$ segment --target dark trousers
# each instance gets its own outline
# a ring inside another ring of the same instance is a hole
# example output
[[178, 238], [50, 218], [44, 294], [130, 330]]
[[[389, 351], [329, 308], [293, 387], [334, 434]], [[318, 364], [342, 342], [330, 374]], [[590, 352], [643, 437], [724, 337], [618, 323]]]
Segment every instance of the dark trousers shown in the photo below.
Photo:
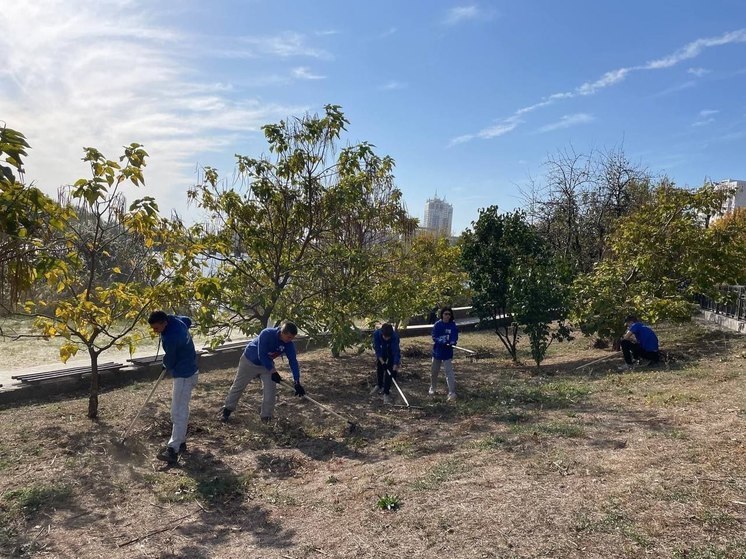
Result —
[[390, 370], [389, 365], [387, 361], [382, 364], [377, 358], [376, 362], [377, 366], [377, 386], [383, 388], [383, 393], [389, 395], [392, 382], [392, 375], [386, 372]]
[[632, 364], [634, 360], [641, 358], [647, 359], [656, 364], [660, 359], [658, 351], [647, 351], [642, 349], [639, 343], [634, 343], [628, 340], [621, 340], [620, 344], [623, 354], [625, 362], [630, 365]]

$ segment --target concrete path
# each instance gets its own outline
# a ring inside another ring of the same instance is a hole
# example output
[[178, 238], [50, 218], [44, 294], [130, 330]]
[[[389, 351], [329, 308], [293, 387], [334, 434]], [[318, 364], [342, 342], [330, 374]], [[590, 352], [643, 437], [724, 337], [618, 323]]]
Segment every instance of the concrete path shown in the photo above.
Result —
[[[0, 363], [0, 392], [18, 389], [25, 385], [21, 381], [10, 378], [18, 375], [56, 370], [90, 365], [90, 358], [86, 356], [81, 356], [80, 351], [78, 356], [71, 358], [65, 364], [60, 360], [33, 366], [23, 365], [15, 366], [11, 363]], [[132, 365], [127, 360], [135, 358], [154, 357], [158, 348], [156, 341], [152, 346], [143, 346], [131, 356], [128, 351], [109, 350], [99, 356], [99, 363], [112, 361], [125, 364], [125, 368]], [[230, 344], [238, 343], [248, 343], [248, 339], [234, 341]], [[159, 355], [163, 355], [161, 349]], [[199, 346], [202, 344], [194, 344]]]

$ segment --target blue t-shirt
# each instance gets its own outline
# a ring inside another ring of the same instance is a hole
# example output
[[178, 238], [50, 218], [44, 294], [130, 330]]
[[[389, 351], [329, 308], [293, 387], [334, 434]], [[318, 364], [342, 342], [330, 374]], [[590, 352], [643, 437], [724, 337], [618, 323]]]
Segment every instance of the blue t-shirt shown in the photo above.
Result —
[[652, 329], [640, 322], [635, 322], [627, 329], [634, 334], [640, 346], [643, 350], [653, 352], [658, 351], [659, 347], [658, 338]]
[[293, 341], [283, 342], [280, 337], [280, 327], [275, 328], [267, 328], [261, 331], [259, 335], [248, 343], [245, 349], [244, 354], [248, 360], [256, 365], [264, 366], [270, 372], [274, 367], [273, 361], [278, 357], [284, 355], [287, 357], [292, 373], [295, 382], [298, 383], [300, 378], [299, 366], [297, 360], [295, 347]]
[[439, 360], [448, 360], [453, 358], [453, 350], [452, 346], [456, 344], [458, 340], [458, 330], [455, 322], [451, 321], [445, 322], [441, 319], [436, 322], [433, 327], [432, 336], [434, 343], [432, 351], [433, 358]]

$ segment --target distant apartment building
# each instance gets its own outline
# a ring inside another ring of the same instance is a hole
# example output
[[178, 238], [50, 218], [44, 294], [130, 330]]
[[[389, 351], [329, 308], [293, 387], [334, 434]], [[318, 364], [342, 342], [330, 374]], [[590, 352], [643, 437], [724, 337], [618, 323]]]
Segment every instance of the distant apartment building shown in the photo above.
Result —
[[733, 195], [729, 197], [723, 206], [722, 211], [722, 216], [733, 212], [737, 208], [746, 208], [746, 181], [742, 180], [735, 180], [729, 179], [714, 183], [716, 189], [727, 189], [733, 191]]
[[424, 222], [421, 228], [426, 232], [432, 233], [436, 236], [441, 236], [450, 237], [452, 228], [453, 206], [444, 200], [437, 197], [435, 197], [427, 200], [425, 205]]

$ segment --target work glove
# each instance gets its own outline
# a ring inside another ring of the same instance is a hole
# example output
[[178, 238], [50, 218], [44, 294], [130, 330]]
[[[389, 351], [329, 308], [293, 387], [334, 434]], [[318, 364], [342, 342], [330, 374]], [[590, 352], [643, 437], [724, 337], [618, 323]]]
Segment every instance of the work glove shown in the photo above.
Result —
[[273, 372], [271, 375], [271, 380], [278, 384], [282, 382], [282, 377], [277, 372]]
[[301, 397], [305, 396], [305, 390], [302, 385], [298, 382], [296, 382], [294, 386], [295, 390], [295, 395], [299, 397]]

